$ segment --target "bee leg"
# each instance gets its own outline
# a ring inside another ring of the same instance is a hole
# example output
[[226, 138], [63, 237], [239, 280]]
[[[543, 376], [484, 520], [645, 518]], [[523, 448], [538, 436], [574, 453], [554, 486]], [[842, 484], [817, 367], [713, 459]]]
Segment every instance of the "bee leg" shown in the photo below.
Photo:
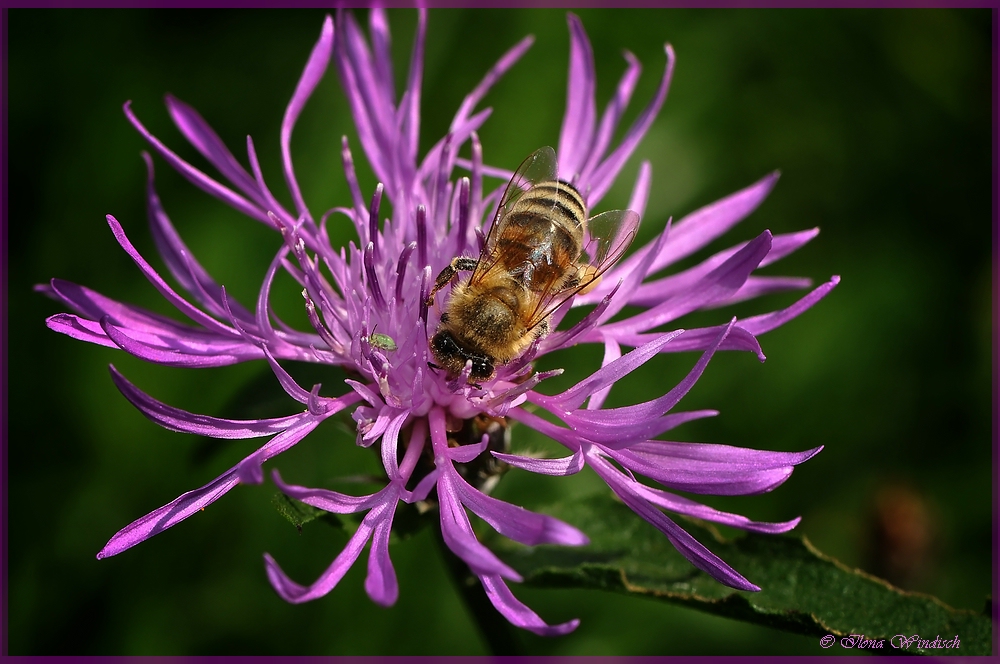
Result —
[[442, 370], [443, 368], [431, 362], [427, 362], [428, 367], [432, 369], [433, 370]]
[[549, 323], [547, 319], [544, 319], [536, 326], [534, 331], [535, 339], [540, 339], [546, 336], [550, 331], [549, 327]]
[[433, 305], [434, 296], [436, 292], [445, 287], [455, 276], [458, 272], [475, 270], [479, 260], [467, 257], [457, 257], [452, 260], [450, 264], [441, 271], [437, 277], [435, 283], [426, 300], [426, 305], [429, 307]]

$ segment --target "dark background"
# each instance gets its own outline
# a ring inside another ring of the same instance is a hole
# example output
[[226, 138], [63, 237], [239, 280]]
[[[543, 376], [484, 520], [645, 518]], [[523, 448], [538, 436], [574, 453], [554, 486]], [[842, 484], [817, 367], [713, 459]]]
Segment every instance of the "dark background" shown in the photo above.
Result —
[[[598, 109], [602, 109], [624, 67], [620, 49], [633, 50], [645, 67], [626, 126], [654, 92], [664, 65], [663, 42], [672, 42], [679, 58], [671, 94], [656, 123], [602, 207], [624, 207], [640, 158], [652, 160], [654, 185], [640, 241], [685, 214], [781, 168], [783, 177], [763, 207], [698, 258], [769, 229], [776, 233], [821, 226], [819, 238], [763, 273], [843, 278], [841, 285], [809, 313], [760, 339], [769, 361], [732, 353], [718, 355], [682, 407], [721, 409], [721, 417], [681, 427], [678, 438], [781, 450], [827, 447], [773, 494], [707, 501], [761, 520], [804, 516], [799, 531], [832, 556], [959, 607], [979, 610], [991, 588], [991, 150], [990, 11], [579, 10], [598, 59]], [[486, 649], [447, 577], [429, 530], [392, 546], [402, 595], [388, 611], [371, 604], [362, 589], [367, 553], [328, 597], [299, 607], [285, 604], [267, 584], [261, 555], [270, 551], [300, 583], [313, 580], [339, 551], [347, 535], [321, 524], [307, 524], [300, 536], [271, 506], [274, 485], [238, 488], [195, 518], [115, 558], [98, 562], [93, 556], [121, 526], [221, 473], [255, 447], [252, 440], [215, 445], [160, 429], [137, 413], [113, 387], [105, 367], [112, 362], [140, 387], [168, 403], [212, 415], [238, 416], [251, 399], [241, 387], [268, 373], [262, 363], [202, 371], [148, 366], [123, 353], [74, 341], [47, 330], [44, 318], [63, 309], [30, 289], [55, 275], [161, 312], [171, 312], [115, 243], [103, 215], [114, 213], [143, 254], [161, 268], [145, 226], [143, 142], [120, 113], [127, 98], [146, 126], [182, 155], [202, 164], [173, 127], [161, 102], [168, 91], [196, 107], [245, 164], [245, 134], [253, 135], [271, 188], [286, 200], [277, 146], [281, 116], [322, 25], [323, 11], [9, 11], [9, 652], [24, 654], [482, 654]], [[458, 104], [497, 57], [525, 34], [536, 34], [536, 45], [484, 100], [495, 112], [481, 132], [487, 162], [512, 168], [534, 148], [556, 143], [564, 105], [568, 42], [564, 10], [430, 11], [424, 84], [421, 153], [444, 133]], [[817, 654], [817, 641], [654, 602], [593, 591], [527, 589], [513, 591], [551, 623], [581, 617], [577, 632], [554, 640], [518, 634], [526, 651], [541, 654]], [[170, 216], [204, 265], [242, 302], [251, 304], [278, 238], [190, 186], [157, 158], [158, 189]], [[339, 135], [349, 134], [357, 161], [364, 161], [332, 65], [297, 126], [293, 147], [300, 182], [314, 214], [348, 200], [339, 163]], [[302, 485], [377, 467], [342, 428], [331, 422], [271, 466]], [[588, 471], [564, 480], [509, 473], [498, 495], [529, 507], [606, 488]], [[612, 392], [609, 404], [632, 403], [663, 393], [697, 358], [689, 354], [661, 356]], [[680, 320], [687, 328], [780, 308], [799, 295], [785, 294]], [[416, 12], [391, 12], [398, 81], [405, 77]], [[599, 366], [601, 350], [589, 348], [544, 359], [544, 367], [573, 364], [579, 377]], [[286, 280], [277, 307], [292, 319], [302, 300]], [[342, 393], [338, 373], [330, 371], [325, 393]], [[286, 399], [265, 414], [282, 416], [297, 409]], [[514, 445], [544, 446], [525, 431]], [[369, 171], [361, 182], [367, 197], [375, 185]]]

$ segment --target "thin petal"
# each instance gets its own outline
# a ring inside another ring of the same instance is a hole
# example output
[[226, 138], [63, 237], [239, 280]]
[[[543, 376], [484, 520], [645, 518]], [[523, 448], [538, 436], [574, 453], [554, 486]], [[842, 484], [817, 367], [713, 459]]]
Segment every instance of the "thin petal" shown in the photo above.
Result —
[[748, 318], [741, 321], [741, 326], [752, 334], [759, 335], [774, 329], [799, 315], [810, 308], [832, 290], [840, 281], [840, 277], [835, 275], [827, 283], [823, 284], [789, 307], [782, 310]]
[[559, 636], [572, 632], [579, 624], [579, 618], [561, 624], [550, 626], [528, 607], [515, 598], [503, 580], [499, 575], [478, 575], [492, 604], [509, 622], [516, 626], [533, 632], [542, 636]]
[[321, 420], [311, 415], [307, 418], [303, 418], [298, 424], [287, 429], [273, 438], [263, 447], [242, 460], [236, 467], [237, 476], [241, 483], [257, 485], [263, 483], [263, 463], [271, 458], [295, 445], [316, 428]]
[[[717, 337], [726, 325], [704, 328], [687, 329], [669, 344], [662, 347], [660, 352], [684, 352], [694, 350], [705, 350], [713, 345]], [[717, 350], [731, 350], [754, 352], [762, 363], [766, 359], [757, 339], [737, 323]], [[600, 342], [605, 335], [613, 338], [623, 345], [638, 347], [660, 337], [660, 333], [613, 333], [599, 331], [586, 337], [585, 341]]]
[[591, 466], [617, 495], [637, 514], [665, 534], [672, 544], [694, 565], [725, 585], [741, 590], [760, 591], [759, 587], [751, 583], [725, 562], [706, 548], [656, 508], [637, 494], [631, 486], [637, 483], [623, 476], [609, 464], [594, 453], [587, 456]]
[[382, 606], [392, 606], [398, 598], [398, 581], [389, 554], [388, 544], [395, 506], [385, 509], [385, 515], [375, 523], [371, 549], [369, 554], [368, 571], [365, 582], [365, 590], [373, 601]]
[[640, 114], [626, 132], [619, 145], [594, 171], [589, 180], [590, 190], [587, 196], [588, 206], [595, 206], [608, 191], [624, 165], [646, 133], [666, 99], [674, 71], [675, 57], [672, 47], [668, 44], [664, 47], [667, 61], [660, 85], [650, 103]]
[[169, 149], [143, 126], [130, 108], [131, 101], [124, 104], [124, 111], [128, 119], [139, 132], [162, 157], [177, 171], [194, 185], [247, 216], [271, 226], [270, 222], [264, 210], [245, 198], [211, 178], [182, 159]]
[[[581, 181], [587, 181], [596, 166], [610, 144], [612, 137], [620, 119], [630, 100], [641, 71], [641, 65], [633, 54], [627, 51], [623, 54], [629, 66], [619, 81], [615, 94], [609, 102], [601, 118], [599, 126], [589, 151], [589, 156], [581, 171]], [[630, 205], [628, 209], [633, 209], [641, 215], [640, 211]]]
[[818, 453], [822, 447], [798, 453], [762, 451], [728, 446], [651, 440], [631, 445], [627, 449], [615, 450], [608, 446], [604, 450], [625, 468], [653, 479], [667, 487], [696, 493], [720, 495], [745, 495], [762, 493], [774, 489], [790, 476], [795, 465], [802, 463]]
[[302, 109], [323, 76], [329, 63], [334, 39], [333, 19], [327, 14], [322, 28], [320, 37], [313, 49], [286, 110], [281, 126], [280, 139], [285, 178], [300, 217], [308, 217], [308, 210], [302, 197], [293, 168], [290, 149], [291, 135]]
[[696, 287], [665, 300], [647, 311], [617, 322], [606, 325], [599, 329], [614, 334], [643, 331], [666, 324], [709, 303], [723, 299], [732, 295], [745, 283], [751, 272], [756, 269], [768, 252], [770, 247], [771, 235], [769, 231], [764, 232], [727, 260], [702, 278]]
[[801, 452], [786, 452], [762, 450], [717, 444], [679, 442], [652, 440], [630, 446], [630, 452], [638, 455], [663, 458], [665, 463], [679, 464], [686, 460], [721, 464], [736, 467], [759, 469], [767, 469], [799, 465], [819, 453], [824, 447], [820, 446]]
[[437, 485], [438, 489], [440, 519], [442, 535], [445, 544], [460, 558], [466, 562], [476, 575], [497, 574], [515, 581], [521, 581], [521, 576], [477, 540], [472, 530], [471, 525], [458, 497], [455, 489], [447, 473], [443, 473], [439, 476]]
[[677, 330], [672, 332], [662, 334], [655, 339], [617, 359], [606, 364], [600, 369], [564, 392], [551, 398], [566, 410], [574, 410], [580, 407], [587, 397], [611, 385], [643, 364], [657, 354], [663, 346], [679, 336], [684, 330]]
[[174, 291], [138, 252], [128, 239], [120, 223], [112, 215], [107, 215], [107, 220], [118, 242], [150, 282], [169, 302], [194, 321], [215, 332], [237, 336], [236, 330], [220, 323], [192, 305]]
[[252, 359], [259, 359], [261, 354], [259, 349], [249, 343], [230, 339], [219, 339], [204, 341], [196, 337], [165, 337], [158, 335], [137, 335], [113, 324], [108, 316], [104, 316], [99, 323], [109, 339], [122, 349], [131, 354], [147, 361], [168, 366], [201, 367], [225, 366]]
[[[772, 173], [754, 184], [706, 206], [687, 215], [672, 226], [670, 242], [666, 244], [652, 262], [649, 274], [653, 274], [667, 266], [695, 252], [726, 232], [753, 212], [764, 200], [777, 182], [778, 173]], [[617, 270], [626, 271], [631, 270], [653, 246], [652, 241], [605, 275], [606, 280], [616, 278]]]
[[634, 487], [639, 494], [654, 504], [677, 513], [696, 518], [707, 520], [748, 531], [772, 534], [778, 534], [786, 532], [797, 526], [801, 519], [800, 517], [784, 522], [763, 522], [753, 521], [741, 515], [723, 512], [683, 497], [649, 487], [638, 485]]
[[304, 587], [291, 580], [281, 569], [276, 562], [269, 554], [265, 554], [266, 571], [270, 582], [278, 594], [287, 602], [296, 604], [320, 598], [332, 591], [358, 558], [372, 531], [373, 527], [369, 520], [371, 516], [371, 512], [352, 536], [343, 550], [313, 584]]
[[[622, 356], [622, 348], [613, 338], [609, 337], [604, 340], [604, 358], [601, 362], [602, 368], [607, 366]], [[611, 392], [611, 385], [607, 385], [593, 392], [587, 402], [587, 410], [596, 410], [604, 405], [604, 401]]]
[[506, 52], [501, 57], [486, 74], [480, 82], [463, 100], [451, 124], [452, 131], [458, 126], [467, 122], [476, 107], [488, 91], [523, 55], [534, 42], [534, 36], [527, 36]]
[[[695, 266], [660, 279], [643, 283], [629, 299], [629, 304], [641, 306], [653, 306], [671, 297], [697, 288], [705, 276], [728, 260], [749, 243], [744, 242], [715, 254]], [[771, 247], [767, 254], [761, 261], [758, 268], [772, 263], [803, 245], [817, 233], [810, 231], [772, 236]], [[712, 306], [726, 300], [717, 300], [708, 304]], [[756, 279], [771, 279], [758, 277]]]
[[581, 450], [577, 450], [572, 456], [555, 459], [541, 459], [501, 453], [497, 452], [490, 452], [497, 458], [512, 466], [526, 470], [533, 473], [557, 476], [565, 476], [574, 474], [580, 471], [584, 465], [584, 458]]
[[574, 527], [553, 517], [535, 513], [518, 506], [490, 497], [469, 485], [454, 469], [446, 470], [457, 491], [462, 503], [504, 536], [530, 546], [541, 544], [558, 544], [566, 546], [579, 546], [587, 544], [589, 540], [586, 535]]
[[711, 410], [704, 410], [666, 414], [658, 416], [654, 414], [661, 407], [651, 402], [641, 404], [633, 411], [625, 409], [616, 409], [600, 411], [580, 410], [567, 419], [577, 433], [587, 440], [601, 444], [609, 449], [625, 448], [645, 439], [662, 434], [692, 420], [716, 416], [719, 411]]
[[237, 469], [234, 467], [208, 484], [200, 488], [186, 493], [164, 506], [131, 523], [114, 535], [96, 557], [102, 559], [115, 555], [161, 532], [198, 512], [218, 499], [239, 483], [237, 476]]
[[589, 40], [580, 20], [575, 14], [569, 13], [567, 19], [570, 31], [570, 56], [567, 87], [566, 109], [562, 124], [559, 143], [559, 177], [569, 180], [581, 172], [592, 142], [596, 115], [595, 91], [596, 87], [596, 77], [593, 53]]
[[390, 485], [375, 493], [362, 496], [355, 496], [325, 489], [304, 487], [285, 483], [275, 468], [272, 472], [272, 478], [281, 492], [295, 499], [317, 508], [336, 514], [349, 514], [372, 509], [377, 505], [393, 500], [397, 490], [395, 486]]
[[400, 132], [406, 141], [405, 145], [407, 152], [406, 164], [415, 164], [419, 143], [420, 107], [427, 18], [426, 9], [420, 8], [418, 15], [418, 25], [411, 57], [404, 102], [400, 104], [399, 112], [402, 117], [400, 124]]
[[218, 418], [192, 413], [170, 406], [151, 397], [137, 388], [116, 370], [113, 365], [109, 365], [112, 380], [125, 397], [150, 420], [169, 430], [222, 439], [239, 439], [273, 435], [285, 430], [309, 417], [308, 412], [279, 418], [248, 420], [235, 420]]
[[[221, 303], [221, 288], [195, 259], [180, 237], [163, 208], [154, 186], [154, 172], [152, 158], [145, 150], [142, 154], [147, 166], [147, 207], [150, 229], [159, 252], [174, 278], [207, 309], [216, 316], [225, 316]], [[234, 314], [242, 320], [251, 321], [252, 317], [239, 303], [231, 303]]]
[[756, 298], [768, 294], [808, 288], [812, 285], [812, 279], [800, 277], [783, 277], [757, 276], [751, 275], [739, 290], [729, 297], [715, 301], [703, 307], [705, 309], [713, 309], [725, 307], [736, 303]]
[[46, 326], [50, 329], [61, 334], [65, 334], [71, 338], [111, 348], [120, 348], [107, 335], [99, 323], [70, 314], [56, 314], [46, 319]]
[[266, 202], [253, 178], [237, 160], [210, 126], [195, 109], [168, 93], [165, 98], [169, 114], [177, 127], [188, 141], [222, 174], [260, 207], [266, 207]]

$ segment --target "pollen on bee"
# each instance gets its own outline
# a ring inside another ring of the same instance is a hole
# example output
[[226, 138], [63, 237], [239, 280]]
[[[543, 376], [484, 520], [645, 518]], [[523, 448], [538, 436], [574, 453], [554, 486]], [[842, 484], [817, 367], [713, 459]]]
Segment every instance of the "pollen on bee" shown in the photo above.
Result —
[[578, 277], [581, 283], [587, 284], [579, 290], [577, 294], [585, 294], [591, 291], [599, 285], [602, 279], [602, 275], [596, 275], [597, 271], [597, 267], [588, 264], [581, 265], [578, 271]]

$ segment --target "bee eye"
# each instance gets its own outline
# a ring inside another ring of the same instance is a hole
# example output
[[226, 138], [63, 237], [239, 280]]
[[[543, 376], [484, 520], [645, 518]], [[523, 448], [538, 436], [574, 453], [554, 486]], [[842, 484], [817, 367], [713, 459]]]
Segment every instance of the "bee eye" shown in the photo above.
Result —
[[494, 366], [492, 362], [485, 358], [475, 358], [473, 362], [471, 377], [481, 379], [489, 378], [493, 374]]

